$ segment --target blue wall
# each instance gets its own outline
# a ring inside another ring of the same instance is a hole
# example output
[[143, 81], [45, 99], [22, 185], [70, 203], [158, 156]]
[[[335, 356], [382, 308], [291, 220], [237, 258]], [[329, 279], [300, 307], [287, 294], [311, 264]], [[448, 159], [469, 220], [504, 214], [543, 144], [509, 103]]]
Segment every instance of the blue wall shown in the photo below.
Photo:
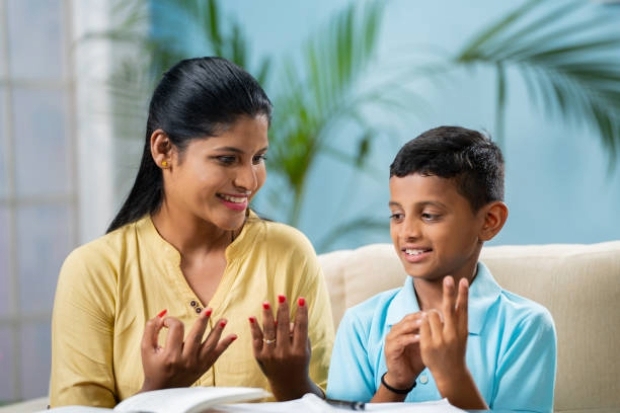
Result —
[[[546, 117], [540, 107], [534, 106], [526, 96], [524, 85], [517, 73], [509, 72], [509, 84], [504, 153], [507, 159], [506, 201], [510, 209], [509, 221], [493, 244], [564, 243], [587, 243], [620, 239], [620, 164], [613, 173], [608, 173], [608, 157], [594, 132], [585, 126]], [[452, 124], [494, 132], [494, 116], [495, 80], [493, 72], [480, 66], [474, 70], [456, 72], [439, 87], [420, 83], [419, 92], [429, 101], [426, 110], [414, 109], [398, 128], [399, 142], [385, 141], [373, 147], [372, 165], [384, 175], [371, 176], [349, 170], [327, 159], [321, 161], [313, 173], [308, 189], [309, 194], [301, 229], [315, 242], [340, 219], [362, 213], [372, 213], [375, 217], [385, 218], [386, 228], [383, 232], [345, 237], [329, 248], [351, 248], [370, 242], [388, 242], [387, 173], [390, 162], [401, 144], [429, 128], [444, 124]], [[436, 0], [432, 1], [390, 0], [387, 4], [380, 45], [381, 58], [386, 62], [400, 56], [406, 57], [423, 44], [433, 44], [448, 52], [455, 52], [475, 32], [522, 2]], [[226, 0], [223, 5], [226, 14], [234, 14], [243, 25], [251, 42], [254, 56], [295, 54], [304, 39], [334, 12], [349, 3], [345, 0], [314, 0], [310, 2], [283, 0], [258, 1], [242, 0]], [[620, 7], [597, 5], [608, 8], [607, 13], [615, 13], [620, 20]]]

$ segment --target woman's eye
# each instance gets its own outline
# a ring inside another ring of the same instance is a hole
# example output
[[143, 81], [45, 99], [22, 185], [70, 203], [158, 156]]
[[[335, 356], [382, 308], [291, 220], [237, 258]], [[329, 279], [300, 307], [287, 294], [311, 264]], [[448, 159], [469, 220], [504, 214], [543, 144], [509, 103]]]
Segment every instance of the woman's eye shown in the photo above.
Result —
[[266, 154], [261, 154], [263, 155], [258, 155], [253, 158], [253, 163], [256, 164], [264, 163], [265, 162], [267, 158]]
[[233, 164], [236, 160], [237, 159], [233, 156], [221, 156], [217, 157], [217, 159], [219, 162], [225, 165], [229, 165]]

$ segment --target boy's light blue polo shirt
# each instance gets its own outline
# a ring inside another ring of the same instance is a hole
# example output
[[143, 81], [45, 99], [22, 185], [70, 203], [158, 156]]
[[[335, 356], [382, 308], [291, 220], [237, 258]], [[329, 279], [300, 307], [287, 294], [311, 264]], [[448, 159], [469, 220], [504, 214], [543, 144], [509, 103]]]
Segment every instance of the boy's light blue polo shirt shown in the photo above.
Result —
[[[543, 306], [501, 288], [483, 263], [479, 263], [476, 276], [470, 288], [469, 299], [469, 331], [466, 355], [466, 362], [481, 394], [491, 409], [521, 410], [537, 412], [552, 412], [556, 367], [556, 333], [551, 315]], [[347, 310], [339, 326], [332, 354], [328, 378], [327, 396], [331, 398], [369, 402], [379, 387], [381, 375], [387, 370], [384, 352], [385, 339], [392, 325], [398, 323], [405, 315], [420, 311], [414, 291], [412, 277], [407, 277], [403, 287], [381, 293]], [[405, 402], [417, 402], [441, 399], [430, 370], [426, 369], [417, 377], [416, 386], [406, 398]]]

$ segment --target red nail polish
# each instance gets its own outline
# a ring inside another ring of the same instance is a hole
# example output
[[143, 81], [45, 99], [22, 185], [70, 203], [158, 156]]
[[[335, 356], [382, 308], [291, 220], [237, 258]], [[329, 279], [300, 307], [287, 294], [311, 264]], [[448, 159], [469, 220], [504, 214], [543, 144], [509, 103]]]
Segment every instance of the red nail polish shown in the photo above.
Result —
[[210, 317], [213, 311], [211, 308], [207, 308], [204, 313], [205, 318], [206, 317]]
[[270, 308], [270, 303], [268, 302], [264, 302], [263, 305], [263, 309], [265, 310], [269, 310]]
[[249, 317], [249, 322], [252, 324], [254, 324], [256, 321], [255, 317]]
[[166, 309], [165, 309], [161, 311], [157, 314], [157, 317], [162, 318], [164, 317], [168, 310]]
[[219, 324], [221, 328], [224, 328], [226, 326], [227, 322], [226, 320], [221, 320]]
[[239, 337], [235, 335], [231, 337], [231, 340], [234, 341]]
[[298, 300], [298, 306], [301, 307], [305, 306], [305, 298], [301, 297], [299, 297]]
[[278, 302], [281, 304], [285, 302], [286, 301], [286, 297], [283, 295], [278, 295]]

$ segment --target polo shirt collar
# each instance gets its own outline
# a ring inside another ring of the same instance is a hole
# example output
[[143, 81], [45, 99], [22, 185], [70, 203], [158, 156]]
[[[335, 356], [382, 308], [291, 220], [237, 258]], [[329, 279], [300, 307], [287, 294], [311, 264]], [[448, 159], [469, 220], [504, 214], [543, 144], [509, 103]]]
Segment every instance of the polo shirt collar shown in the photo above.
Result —
[[[494, 279], [485, 264], [478, 262], [476, 276], [469, 290], [468, 311], [468, 330], [470, 334], [478, 335], [483, 328], [486, 318], [487, 313], [492, 305], [496, 302], [501, 292], [501, 288]], [[413, 284], [413, 277], [407, 276], [403, 286], [395, 295], [388, 308], [386, 318], [386, 323], [391, 326], [401, 321], [406, 314], [414, 313], [420, 311], [419, 303], [415, 294]]]
[[386, 318], [386, 323], [391, 326], [401, 321], [403, 317], [407, 314], [415, 313], [421, 311], [415, 294], [413, 284], [413, 277], [407, 275], [403, 286], [396, 294], [388, 307]]

